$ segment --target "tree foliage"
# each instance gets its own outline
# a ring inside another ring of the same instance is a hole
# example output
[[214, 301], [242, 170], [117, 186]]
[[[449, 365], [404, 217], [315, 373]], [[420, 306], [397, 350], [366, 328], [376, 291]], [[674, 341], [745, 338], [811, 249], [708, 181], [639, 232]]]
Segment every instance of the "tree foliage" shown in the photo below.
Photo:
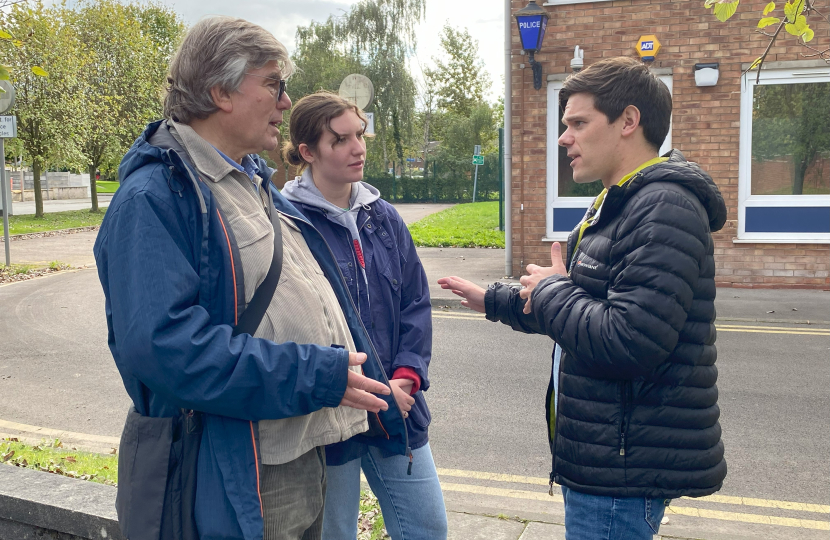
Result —
[[[46, 8], [40, 2], [30, 5], [17, 3], [4, 15], [0, 24], [9, 35], [26, 36], [20, 43], [0, 51], [1, 61], [9, 66], [17, 97], [14, 112], [18, 118], [18, 137], [23, 155], [34, 171], [36, 215], [42, 215], [40, 172], [53, 165], [62, 169], [85, 170], [90, 173], [93, 212], [98, 210], [94, 174], [104, 163], [115, 164], [147, 122], [162, 116], [160, 99], [169, 59], [185, 27], [170, 9], [152, 4], [123, 4], [113, 0], [88, 0], [71, 9], [61, 6]], [[50, 77], [45, 78], [30, 66], [44, 66]]]
[[446, 111], [465, 116], [470, 115], [475, 107], [484, 100], [485, 89], [489, 88], [490, 82], [483, 63], [478, 56], [478, 42], [470, 36], [466, 29], [456, 29], [448, 24], [443, 27], [440, 36], [440, 42], [443, 53], [441, 57], [433, 58], [436, 68], [430, 71], [430, 78], [437, 86], [438, 106]]
[[[148, 120], [162, 117], [160, 97], [164, 82], [167, 62], [184, 28], [174, 13], [158, 6], [125, 5], [115, 0], [89, 0], [73, 11], [66, 13], [80, 40], [80, 53], [84, 59], [84, 66], [80, 74], [83, 90], [78, 97], [85, 115], [75, 138], [90, 176], [94, 180], [96, 172], [107, 157], [113, 154], [121, 156]], [[92, 199], [92, 211], [99, 211], [95, 181], [91, 181]]]
[[[8, 66], [16, 92], [15, 114], [18, 120], [18, 134], [24, 153], [33, 170], [36, 210], [36, 216], [43, 215], [40, 174], [48, 164], [59, 160], [68, 163], [78, 163], [79, 157], [73, 138], [80, 128], [81, 108], [77, 97], [81, 91], [80, 74], [84, 61], [80, 54], [78, 37], [70, 25], [65, 24], [62, 8], [45, 8], [41, 2], [32, 5], [16, 4], [3, 18], [2, 25], [11, 35], [26, 36], [25, 40], [3, 52], [3, 64]], [[38, 75], [30, 68], [34, 66], [48, 66], [49, 78]]]
[[[802, 56], [823, 59], [830, 64], [830, 47], [823, 49], [817, 49], [809, 45], [815, 35], [814, 30], [810, 27], [808, 17], [821, 18], [830, 24], [830, 19], [816, 8], [814, 0], [786, 0], [781, 8], [773, 1], [768, 2], [763, 9], [757, 25], [757, 31], [770, 38], [769, 44], [763, 54], [752, 63], [747, 71], [757, 69], [760, 77], [760, 71], [766, 58], [782, 31], [796, 38], [800, 44], [813, 53]], [[737, 12], [741, 0], [704, 0], [704, 8], [712, 9], [714, 14], [721, 22], [725, 22]], [[775, 26], [774, 33], [767, 33], [764, 28]]]
[[[395, 155], [398, 148], [405, 147], [412, 136], [416, 89], [409, 67], [409, 60], [416, 43], [415, 29], [424, 14], [425, 0], [361, 0], [342, 16], [329, 18], [324, 22], [314, 22], [307, 27], [299, 28], [297, 34], [297, 51], [293, 57], [302, 72], [291, 81], [292, 95], [297, 98], [308, 92], [324, 88], [336, 91], [343, 77], [350, 73], [359, 73], [368, 77], [373, 83], [375, 94], [373, 103], [366, 111], [375, 113], [375, 131], [378, 139], [368, 147], [367, 170], [376, 173], [386, 170], [390, 154]], [[393, 129], [397, 120], [399, 129]]]

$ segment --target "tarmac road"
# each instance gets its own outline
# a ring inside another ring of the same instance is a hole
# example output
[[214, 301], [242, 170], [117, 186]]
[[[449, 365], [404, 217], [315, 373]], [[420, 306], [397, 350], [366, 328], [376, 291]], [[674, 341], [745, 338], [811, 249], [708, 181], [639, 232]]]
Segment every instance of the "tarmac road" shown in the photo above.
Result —
[[[762, 504], [739, 502], [675, 501], [674, 512], [710, 512], [719, 517], [708, 519], [677, 514], [662, 533], [697, 538], [826, 538], [826, 533], [809, 527], [830, 527], [830, 495], [827, 491], [830, 420], [830, 400], [828, 396], [830, 332], [826, 326], [736, 322], [719, 323], [719, 389], [729, 474], [720, 496], [759, 499]], [[521, 335], [464, 310], [434, 310], [434, 358], [431, 368], [432, 387], [426, 395], [432, 410], [431, 443], [451, 510], [513, 515], [561, 523], [561, 505], [547, 495], [546, 479], [551, 465], [545, 434], [543, 401], [550, 371], [551, 342], [545, 337]], [[0, 287], [0, 420], [111, 437], [118, 437], [129, 403], [107, 347], [102, 294], [95, 269], [84, 269]], [[787, 526], [770, 526], [749, 521], [783, 519]], [[824, 505], [819, 507], [787, 506], [779, 501]]]

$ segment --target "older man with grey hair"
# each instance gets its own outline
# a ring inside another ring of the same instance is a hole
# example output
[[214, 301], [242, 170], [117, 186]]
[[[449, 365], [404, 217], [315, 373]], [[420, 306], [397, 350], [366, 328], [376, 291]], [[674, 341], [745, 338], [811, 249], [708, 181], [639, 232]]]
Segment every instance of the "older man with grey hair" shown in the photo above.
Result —
[[407, 447], [405, 426], [335, 261], [323, 238], [270, 183], [271, 170], [256, 153], [276, 149], [283, 112], [292, 106], [284, 85], [293, 68], [283, 45], [261, 27], [241, 19], [216, 17], [201, 20], [191, 29], [171, 62], [163, 120], [149, 125], [124, 158], [119, 170], [122, 185], [112, 201], [93, 250], [105, 296], [110, 349], [133, 403], [126, 420], [120, 448], [117, 508], [122, 531], [129, 539], [249, 539], [310, 540], [320, 537], [326, 484], [324, 446], [364, 432], [383, 434], [402, 455]]

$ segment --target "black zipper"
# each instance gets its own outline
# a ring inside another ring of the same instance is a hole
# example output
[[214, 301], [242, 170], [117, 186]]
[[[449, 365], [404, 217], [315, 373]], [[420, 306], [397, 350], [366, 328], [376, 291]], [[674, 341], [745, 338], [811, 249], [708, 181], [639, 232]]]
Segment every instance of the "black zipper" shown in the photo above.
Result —
[[626, 448], [626, 422], [628, 414], [628, 407], [630, 398], [629, 394], [631, 385], [630, 381], [623, 381], [621, 384], [621, 414], [619, 434], [620, 439], [619, 454], [621, 456], [625, 456]]
[[[305, 219], [299, 218], [283, 212], [275, 207], [276, 211], [291, 219], [295, 219], [301, 221], [307, 225], [319, 235], [329, 251], [331, 258], [335, 262], [334, 266], [347, 293], [347, 295], [356, 313], [360, 313], [349, 293], [348, 295], [348, 286], [345, 279], [336, 262], [336, 259], [330, 247], [320, 232]], [[360, 316], [358, 314], [358, 320], [367, 338], [367, 341], [382, 375], [386, 386], [389, 387], [391, 393], [391, 385], [373, 343], [365, 326]], [[412, 457], [408, 436], [408, 431], [406, 425], [406, 421], [400, 408], [395, 401], [395, 406], [399, 413], [404, 427], [405, 443], [406, 451], [410, 457], [410, 461], [408, 469], [408, 475], [411, 475]], [[394, 395], [392, 395], [392, 400], [394, 403]]]

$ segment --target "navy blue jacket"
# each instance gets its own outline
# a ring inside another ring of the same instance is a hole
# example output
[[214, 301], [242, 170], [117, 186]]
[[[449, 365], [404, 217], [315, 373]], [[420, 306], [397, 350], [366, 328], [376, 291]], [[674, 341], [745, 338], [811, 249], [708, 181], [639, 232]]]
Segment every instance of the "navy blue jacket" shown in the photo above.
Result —
[[[420, 390], [414, 395], [415, 402], [406, 421], [411, 449], [416, 449], [428, 443], [428, 428], [431, 418], [423, 393], [429, 388], [428, 367], [431, 358], [432, 342], [431, 306], [427, 279], [408, 229], [397, 211], [386, 201], [379, 199], [358, 212], [357, 219], [369, 288], [356, 286], [362, 280], [350, 233], [346, 228], [328, 219], [323, 209], [301, 203], [293, 203], [326, 240], [334, 255], [352, 298], [359, 307], [359, 313], [384, 368], [387, 377], [391, 378], [395, 370], [405, 366], [416, 372], [421, 380]], [[327, 464], [340, 465], [361, 455], [365, 448], [358, 444], [364, 438], [359, 436], [351, 440], [327, 446]]]
[[[245, 334], [231, 335], [244, 306], [244, 284], [234, 235], [209, 189], [173, 149], [156, 146], [148, 142], [162, 122], [150, 124], [123, 159], [119, 171], [123, 183], [111, 202], [94, 247], [99, 276], [105, 294], [109, 347], [137, 412], [144, 420], [177, 417], [184, 408], [204, 412], [196, 482], [195, 520], [201, 540], [224, 539], [259, 540], [264, 533], [259, 495], [256, 421], [302, 415], [339, 404], [346, 389], [348, 352], [341, 349], [289, 343], [279, 344]], [[182, 434], [153, 432], [150, 438], [140, 427], [129, 448], [121, 448], [120, 474], [135, 471], [147, 485], [147, 479], [158, 478], [161, 501], [148, 499], [146, 493], [132, 493], [127, 483], [119, 484], [119, 495], [134, 519], [126, 532], [130, 538], [180, 538], [181, 534], [166, 535], [170, 523], [180, 521], [183, 480], [171, 475], [182, 455], [180, 447], [160, 456], [159, 449]], [[337, 296], [357, 348], [370, 356], [363, 366], [365, 375], [386, 383], [386, 377], [353, 304], [337, 264], [322, 235], [268, 182], [270, 171], [260, 162], [265, 189], [271, 189], [276, 210], [294, 219]], [[404, 455], [409, 443], [401, 412], [391, 396], [384, 396], [390, 408], [374, 419], [383, 426], [385, 450]]]

